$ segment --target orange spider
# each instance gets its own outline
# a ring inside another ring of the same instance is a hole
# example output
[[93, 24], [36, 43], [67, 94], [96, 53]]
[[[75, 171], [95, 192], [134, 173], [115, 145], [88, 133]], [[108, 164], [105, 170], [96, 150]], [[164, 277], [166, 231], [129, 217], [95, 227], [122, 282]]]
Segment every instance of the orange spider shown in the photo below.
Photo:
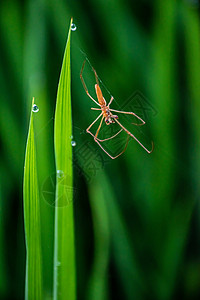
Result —
[[[128, 139], [125, 146], [122, 152], [115, 156], [114, 157], [107, 152], [100, 143], [111, 139], [117, 136], [120, 132], [124, 130], [128, 135], [130, 138], [130, 136], [135, 139], [146, 152], [150, 153], [153, 151], [154, 147], [153, 141], [152, 144], [152, 149], [148, 150], [138, 139], [119, 122], [118, 117], [118, 116], [113, 114], [112, 112], [133, 115], [143, 123], [140, 124], [132, 123], [138, 126], [144, 125], [145, 121], [143, 120], [133, 112], [127, 112], [110, 109], [111, 104], [114, 99], [112, 96], [108, 105], [107, 105], [106, 101], [103, 96], [102, 92], [100, 88], [98, 77], [96, 72], [93, 67], [93, 73], [94, 71], [96, 81], [95, 88], [98, 101], [98, 103], [89, 93], [82, 75], [85, 64], [86, 61], [84, 61], [81, 69], [80, 76], [82, 83], [87, 95], [101, 108], [90, 108], [93, 110], [97, 110], [101, 111], [101, 112], [98, 117], [94, 120], [86, 130], [87, 132], [93, 136], [94, 140], [101, 148], [110, 158], [115, 159], [125, 152], [128, 144]], [[121, 128], [117, 133], [110, 137], [105, 139], [99, 139], [98, 136], [102, 123], [105, 118], [105, 122], [107, 126], [113, 123], [118, 123]], [[100, 123], [95, 135], [90, 131], [90, 129], [98, 120], [102, 115], [102, 117]]]

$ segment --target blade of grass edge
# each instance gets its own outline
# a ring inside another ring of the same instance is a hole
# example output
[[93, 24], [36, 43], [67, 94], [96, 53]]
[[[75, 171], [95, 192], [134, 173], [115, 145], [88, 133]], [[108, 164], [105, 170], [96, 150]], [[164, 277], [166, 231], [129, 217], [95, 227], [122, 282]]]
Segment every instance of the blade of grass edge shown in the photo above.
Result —
[[[42, 293], [42, 268], [41, 245], [41, 238], [40, 217], [40, 213], [39, 194], [37, 172], [36, 156], [34, 136], [34, 129], [33, 124], [34, 120], [33, 113], [31, 110], [31, 114], [27, 141], [25, 159], [24, 174], [23, 191], [24, 213], [24, 222], [25, 232], [26, 250], [27, 254], [26, 259], [26, 271], [25, 294], [25, 299], [33, 299], [37, 300], [39, 299], [43, 300]], [[34, 103], [34, 97], [33, 99], [32, 106]]]
[[71, 102], [71, 88], [70, 53], [70, 41], [72, 18], [71, 20], [67, 42], [64, 55], [58, 88], [57, 97], [55, 117], [54, 142], [57, 177], [56, 188], [55, 211], [55, 225], [54, 248], [54, 299], [68, 299], [72, 300], [76, 299], [75, 268], [75, 257], [74, 234], [73, 203], [73, 180], [72, 157], [72, 147], [71, 143], [72, 129]]

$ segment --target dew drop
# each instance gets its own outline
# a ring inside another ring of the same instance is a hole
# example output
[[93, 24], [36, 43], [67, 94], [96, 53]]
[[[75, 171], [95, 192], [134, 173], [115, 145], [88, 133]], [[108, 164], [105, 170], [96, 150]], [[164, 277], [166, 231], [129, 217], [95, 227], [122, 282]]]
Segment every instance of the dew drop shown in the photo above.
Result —
[[71, 144], [73, 147], [76, 146], [76, 142], [75, 141], [71, 141]]
[[58, 178], [62, 178], [64, 176], [64, 172], [61, 170], [57, 170], [57, 176]]
[[39, 111], [39, 107], [35, 104], [33, 104], [32, 110], [34, 113]]
[[73, 135], [72, 136], [71, 134], [70, 139], [73, 139]]
[[73, 22], [71, 25], [71, 29], [72, 31], [76, 31], [77, 28], [75, 24]]

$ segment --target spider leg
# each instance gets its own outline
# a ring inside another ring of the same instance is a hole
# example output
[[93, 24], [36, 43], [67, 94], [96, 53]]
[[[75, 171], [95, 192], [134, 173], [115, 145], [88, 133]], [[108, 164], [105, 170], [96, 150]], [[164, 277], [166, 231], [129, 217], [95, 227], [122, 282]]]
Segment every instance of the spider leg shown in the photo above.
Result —
[[117, 136], [123, 129], [121, 129], [114, 135], [108, 138], [104, 139], [100, 139], [96, 137], [95, 136], [94, 134], [87, 129], [86, 131], [99, 141], [102, 142], [109, 140]]
[[128, 112], [120, 111], [112, 109], [109, 110], [115, 112], [116, 112], [124, 114], [129, 114], [134, 116], [139, 119], [142, 123], [141, 124], [133, 123], [132, 124], [139, 126], [146, 124], [144, 123], [146, 122], [142, 119], [136, 114], [132, 112]]
[[86, 132], [87, 132], [93, 136], [94, 138], [94, 136], [90, 131], [90, 129], [97, 121], [102, 115], [102, 112], [89, 126], [86, 130]]
[[[121, 129], [114, 135], [108, 138], [104, 139], [100, 139], [96, 137], [93, 133], [88, 130], [90, 129], [89, 127], [86, 131], [90, 134], [95, 138], [95, 136], [97, 140], [101, 142], [109, 140], [115, 137], [121, 132], [122, 132], [123, 129]], [[92, 126], [95, 122], [94, 122], [90, 125]]]
[[147, 149], [134, 135], [129, 131], [116, 119], [114, 120], [120, 125], [122, 129], [126, 131], [128, 135], [134, 138], [145, 151], [149, 153], [152, 153], [154, 149], [154, 145], [152, 141], [152, 149], [150, 150]]
[[90, 108], [93, 110], [101, 110], [101, 108]]
[[104, 117], [103, 115], [99, 126], [96, 132], [95, 137], [96, 139], [99, 133], [100, 129], [101, 128]]
[[94, 139], [101, 148], [107, 155], [113, 159], [115, 159], [119, 156], [124, 153], [128, 145], [129, 137], [128, 137], [125, 147], [118, 155], [114, 157], [109, 154], [103, 147], [100, 143], [99, 141], [103, 141], [113, 138], [122, 131], [121, 129], [118, 133], [111, 137], [107, 139], [101, 140], [96, 137], [98, 136], [101, 126], [102, 126], [102, 122], [104, 118], [103, 116], [100, 123], [100, 124], [98, 128], [94, 137]]
[[[102, 122], [104, 118], [104, 116], [102, 116], [102, 114], [102, 112], [94, 121], [86, 130], [90, 135], [92, 135], [94, 139], [96, 138], [98, 140], [97, 136], [99, 132], [102, 125]], [[100, 117], [101, 116], [103, 117], [102, 118], [100, 122], [100, 124], [97, 130], [95, 136], [90, 130], [90, 129], [94, 124]]]
[[101, 139], [97, 138], [99, 140], [97, 141], [103, 142], [111, 139], [115, 137], [121, 132], [122, 132], [123, 129], [120, 129], [117, 133], [110, 137], [105, 139]]
[[99, 80], [95, 69], [92, 67], [93, 71], [95, 75], [96, 82], [99, 86]]
[[108, 108], [114, 99], [112, 95], [109, 103], [108, 104]]
[[[105, 139], [101, 139], [97, 138], [97, 136], [102, 125], [102, 122], [104, 117], [102, 117], [102, 119], [95, 135], [91, 132], [89, 130], [92, 126], [98, 119], [98, 118], [90, 125], [86, 131], [92, 135], [94, 138], [95, 136], [97, 140], [101, 142], [109, 140], [117, 136], [123, 129], [120, 129], [117, 133], [110, 137]], [[93, 110], [102, 110], [100, 109], [96, 108]], [[91, 109], [93, 109], [92, 107]]]
[[[98, 138], [97, 137], [101, 127], [103, 119], [104, 119], [104, 117], [103, 115], [99, 126], [97, 130], [95, 136], [90, 130], [90, 129], [100, 117], [103, 114], [101, 113], [90, 125], [86, 130], [88, 133], [94, 137], [94, 140], [100, 147], [111, 159], [115, 159], [125, 152], [128, 145], [128, 143], [129, 139], [128, 138], [125, 146], [122, 152], [121, 152], [116, 156], [114, 157], [109, 154], [103, 147], [100, 143]], [[122, 131], [121, 129], [118, 133], [113, 136], [107, 139], [115, 138], [114, 137], [118, 134]], [[106, 138], [105, 140], [107, 140]]]
[[115, 159], [121, 155], [126, 151], [128, 144], [129, 140], [129, 136], [126, 143], [126, 144], [124, 148], [118, 155], [114, 156], [114, 157], [107, 152], [96, 138], [93, 139], [96, 141], [96, 142], [100, 147], [111, 159]]
[[89, 93], [86, 85], [82, 75], [86, 60], [83, 62], [83, 63], [80, 74], [80, 78], [81, 80], [86, 93], [99, 107], [100, 105]]

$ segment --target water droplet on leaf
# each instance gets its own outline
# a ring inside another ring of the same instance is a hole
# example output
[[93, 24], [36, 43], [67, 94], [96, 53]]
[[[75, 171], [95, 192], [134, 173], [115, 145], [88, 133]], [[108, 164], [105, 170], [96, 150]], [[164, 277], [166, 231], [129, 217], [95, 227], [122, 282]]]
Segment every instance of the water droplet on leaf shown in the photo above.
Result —
[[76, 142], [75, 141], [71, 141], [71, 144], [73, 147], [76, 146]]
[[38, 112], [39, 111], [39, 107], [35, 104], [33, 104], [32, 111], [34, 112]]
[[64, 176], [64, 172], [61, 170], [57, 170], [57, 176], [58, 178], [62, 178]]
[[75, 24], [73, 22], [71, 25], [71, 29], [72, 31], [76, 31], [77, 28]]

